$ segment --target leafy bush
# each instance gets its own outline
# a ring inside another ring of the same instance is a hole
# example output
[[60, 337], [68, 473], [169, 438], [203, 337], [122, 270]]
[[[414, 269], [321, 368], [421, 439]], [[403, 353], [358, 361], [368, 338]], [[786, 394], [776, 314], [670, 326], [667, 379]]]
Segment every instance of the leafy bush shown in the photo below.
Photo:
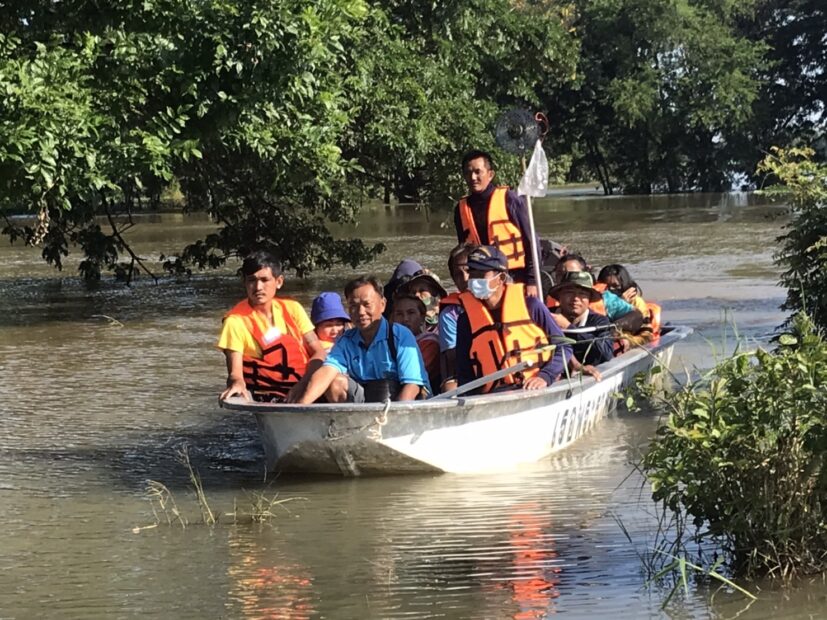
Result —
[[785, 149], [773, 148], [771, 153], [760, 164], [758, 170], [772, 176], [778, 183], [763, 192], [781, 197], [790, 205], [791, 217], [784, 234], [777, 239], [781, 246], [776, 256], [776, 263], [784, 269], [780, 283], [787, 288], [787, 298], [782, 308], [797, 311], [806, 311], [823, 331], [827, 326], [827, 165], [812, 160], [813, 150], [806, 148], [795, 148]]
[[678, 532], [684, 551], [689, 543], [704, 541], [725, 552], [737, 574], [748, 575], [770, 574], [787, 576], [827, 569], [827, 474], [824, 467], [827, 439], [827, 344], [807, 315], [799, 313], [791, 320], [789, 332], [780, 336], [777, 351], [738, 352], [698, 379], [660, 398], [669, 413], [643, 461], [643, 468], [653, 486], [653, 497], [667, 511], [680, 516], [679, 523], [694, 521], [695, 532]]

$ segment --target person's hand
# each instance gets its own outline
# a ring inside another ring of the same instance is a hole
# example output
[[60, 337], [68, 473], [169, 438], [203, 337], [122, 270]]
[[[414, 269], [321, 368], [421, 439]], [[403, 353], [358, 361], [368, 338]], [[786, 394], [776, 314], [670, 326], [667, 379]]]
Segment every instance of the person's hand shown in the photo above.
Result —
[[539, 291], [538, 286], [534, 285], [525, 285], [525, 293], [526, 297], [535, 297], [535, 298], [539, 297]]
[[583, 365], [581, 368], [581, 373], [585, 375], [589, 375], [595, 378], [596, 381], [601, 381], [602, 377], [601, 373], [594, 366], [590, 365]]
[[627, 302], [631, 304], [637, 296], [637, 291], [636, 287], [632, 286], [627, 289], [622, 294], [622, 298]]
[[620, 343], [621, 349], [620, 353], [623, 354], [630, 350], [631, 346], [630, 339], [622, 335], [616, 339]]
[[223, 391], [219, 397], [219, 401], [223, 401], [234, 396], [240, 396], [248, 400], [253, 400], [242, 379], [238, 379], [232, 381], [228, 387]]
[[571, 323], [568, 319], [561, 314], [557, 313], [552, 313], [551, 317], [552, 316], [554, 320], [561, 329], [566, 329], [570, 327]]
[[523, 390], [537, 390], [542, 389], [548, 386], [548, 385], [545, 379], [539, 376], [535, 376], [527, 380], [523, 385]]
[[289, 391], [286, 397], [286, 403], [291, 404], [297, 403], [303, 395], [305, 386], [301, 382], [295, 384]]

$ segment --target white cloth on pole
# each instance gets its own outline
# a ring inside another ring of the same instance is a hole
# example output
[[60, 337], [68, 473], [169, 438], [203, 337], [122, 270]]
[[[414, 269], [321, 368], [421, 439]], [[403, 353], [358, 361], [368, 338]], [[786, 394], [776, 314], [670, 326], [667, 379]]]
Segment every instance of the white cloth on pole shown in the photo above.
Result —
[[540, 140], [538, 139], [535, 146], [530, 162], [519, 184], [517, 191], [519, 195], [527, 195], [533, 197], [545, 197], [548, 186], [548, 161]]

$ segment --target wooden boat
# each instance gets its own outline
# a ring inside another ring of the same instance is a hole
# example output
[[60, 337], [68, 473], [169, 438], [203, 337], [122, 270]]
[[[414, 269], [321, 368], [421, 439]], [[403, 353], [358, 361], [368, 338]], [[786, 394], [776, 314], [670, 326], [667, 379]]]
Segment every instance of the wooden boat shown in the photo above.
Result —
[[497, 394], [393, 403], [295, 405], [279, 403], [257, 403], [238, 398], [228, 399], [221, 404], [228, 409], [255, 414], [261, 435], [269, 472], [295, 472], [356, 476], [435, 472], [472, 473], [501, 470], [536, 461], [571, 444], [585, 434], [616, 406], [615, 394], [631, 384], [638, 373], [649, 371], [655, 363], [668, 366], [675, 344], [693, 331], [686, 327], [667, 327], [657, 341], [626, 353], [600, 366], [602, 380], [598, 382], [589, 376], [566, 377], [543, 390], [502, 392]]

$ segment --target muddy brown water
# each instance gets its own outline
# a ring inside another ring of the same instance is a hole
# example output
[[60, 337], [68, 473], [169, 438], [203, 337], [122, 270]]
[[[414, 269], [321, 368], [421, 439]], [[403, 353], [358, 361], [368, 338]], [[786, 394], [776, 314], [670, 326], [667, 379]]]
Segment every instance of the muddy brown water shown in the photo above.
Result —
[[[650, 436], [655, 422], [643, 415], [610, 418], [575, 446], [528, 468], [486, 476], [424, 476], [353, 480], [286, 477], [263, 481], [261, 452], [253, 419], [219, 410], [215, 401], [223, 381], [223, 358], [214, 348], [222, 314], [242, 293], [232, 269], [154, 284], [145, 278], [129, 288], [108, 281], [91, 291], [75, 278], [76, 258], [59, 274], [41, 263], [36, 250], [11, 245], [3, 238], [0, 249], [0, 617], [379, 618], [542, 618], [559, 613], [585, 618], [602, 617], [819, 617], [827, 590], [822, 583], [804, 583], [783, 594], [767, 584], [752, 584], [760, 599], [749, 607], [740, 594], [697, 586], [662, 611], [665, 589], [646, 586], [638, 555], [652, 542], [654, 520], [647, 490], [631, 464]], [[678, 348], [676, 365], [708, 365], [712, 356], [706, 338], [722, 349], [722, 319], [733, 315], [743, 336], [760, 341], [783, 319], [772, 256], [783, 210], [746, 194], [664, 197], [557, 197], [537, 202], [538, 231], [579, 250], [598, 265], [615, 261], [627, 264], [648, 298], [662, 302], [666, 320], [692, 325], [698, 333]], [[445, 277], [444, 259], [453, 242], [445, 213], [378, 207], [366, 210], [356, 234], [384, 242], [389, 249], [369, 270], [386, 277], [398, 260], [413, 255]], [[152, 260], [213, 228], [203, 217], [143, 217], [130, 238]], [[186, 529], [157, 522], [145, 490], [149, 479], [166, 484], [189, 523]], [[198, 523], [200, 512], [176, 452], [186, 444], [220, 523], [212, 528]], [[276, 517], [266, 524], [237, 523], [226, 513], [246, 511], [253, 491], [291, 501], [273, 508]], [[318, 290], [339, 290], [350, 269], [288, 282], [288, 293], [308, 304]]]

